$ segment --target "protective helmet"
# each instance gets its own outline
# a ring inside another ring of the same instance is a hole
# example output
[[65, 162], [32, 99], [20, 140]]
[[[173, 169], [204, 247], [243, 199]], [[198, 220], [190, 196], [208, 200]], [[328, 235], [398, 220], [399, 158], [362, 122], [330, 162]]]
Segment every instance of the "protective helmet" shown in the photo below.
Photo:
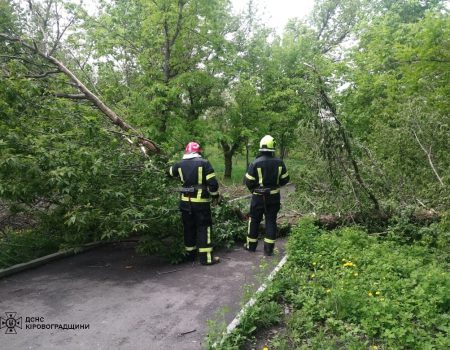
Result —
[[198, 153], [202, 152], [202, 149], [201, 149], [199, 144], [195, 142], [189, 142], [186, 146], [184, 154]]
[[269, 135], [267, 135], [263, 137], [260, 142], [260, 147], [259, 151], [263, 152], [266, 151], [271, 152], [275, 152], [275, 149], [276, 143], [273, 137]]

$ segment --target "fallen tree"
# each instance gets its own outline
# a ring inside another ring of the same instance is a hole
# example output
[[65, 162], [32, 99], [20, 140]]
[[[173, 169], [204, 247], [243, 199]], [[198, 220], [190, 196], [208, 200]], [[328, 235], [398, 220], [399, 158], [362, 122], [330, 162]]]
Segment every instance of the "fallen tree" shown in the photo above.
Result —
[[[58, 97], [68, 98], [77, 100], [84, 99], [89, 101], [111, 121], [116, 126], [126, 133], [125, 136], [128, 142], [132, 143], [139, 147], [145, 155], [152, 154], [161, 154], [162, 152], [161, 148], [153, 141], [144, 136], [141, 132], [127, 122], [114, 111], [86, 86], [65, 64], [50, 54], [48, 54], [39, 49], [35, 42], [29, 44], [25, 39], [18, 37], [14, 37], [4, 33], [0, 33], [0, 38], [11, 43], [17, 43], [28, 50], [42, 58], [56, 68], [56, 71], [52, 71], [51, 74], [58, 72], [62, 73], [69, 78], [75, 88], [77, 88], [81, 94], [57, 94]], [[136, 142], [132, 140], [133, 136], [137, 140]], [[43, 74], [46, 76], [51, 73]]]

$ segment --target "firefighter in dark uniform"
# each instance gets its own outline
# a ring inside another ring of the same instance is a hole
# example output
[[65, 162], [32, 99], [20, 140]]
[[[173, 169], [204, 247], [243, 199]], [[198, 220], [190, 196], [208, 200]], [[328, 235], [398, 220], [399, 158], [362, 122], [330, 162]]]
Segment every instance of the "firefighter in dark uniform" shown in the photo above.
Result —
[[280, 187], [286, 185], [289, 181], [289, 176], [284, 162], [280, 159], [274, 156], [275, 150], [275, 140], [269, 135], [265, 135], [260, 142], [260, 153], [256, 159], [249, 165], [245, 178], [246, 185], [253, 195], [251, 201], [247, 240], [245, 247], [248, 251], [255, 252], [258, 242], [258, 229], [264, 214], [266, 233], [264, 239], [264, 254], [269, 256], [273, 254], [277, 230], [277, 223], [276, 225], [277, 214], [280, 209]]
[[202, 265], [211, 265], [220, 262], [219, 257], [213, 257], [213, 250], [211, 242], [211, 233], [212, 221], [210, 203], [212, 198], [217, 199], [219, 195], [218, 190], [218, 183], [215, 175], [214, 170], [208, 160], [202, 158], [200, 145], [195, 142], [190, 142], [185, 149], [185, 153], [182, 160], [169, 168], [170, 175], [174, 177], [179, 177], [183, 184], [180, 193], [180, 208], [184, 229], [184, 241], [187, 254], [189, 260], [194, 261], [198, 251], [199, 260]]

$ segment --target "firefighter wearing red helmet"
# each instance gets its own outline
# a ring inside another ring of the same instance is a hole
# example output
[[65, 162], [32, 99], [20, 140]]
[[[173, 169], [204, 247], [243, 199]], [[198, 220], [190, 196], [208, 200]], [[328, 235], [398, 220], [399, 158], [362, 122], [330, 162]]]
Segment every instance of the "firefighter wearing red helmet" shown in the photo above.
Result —
[[188, 259], [194, 261], [198, 251], [199, 262], [204, 265], [210, 265], [220, 262], [219, 258], [213, 256], [213, 251], [211, 239], [211, 235], [212, 221], [210, 203], [212, 198], [218, 198], [218, 184], [214, 170], [208, 160], [204, 159], [201, 155], [202, 151], [199, 144], [195, 142], [191, 142], [186, 145], [183, 159], [169, 168], [170, 176], [177, 177], [181, 180], [182, 184], [180, 199], [180, 207], [184, 230], [184, 239], [185, 247]]
[[264, 239], [264, 254], [269, 256], [273, 254], [277, 230], [277, 223], [276, 225], [277, 214], [280, 209], [280, 187], [286, 185], [289, 181], [289, 176], [284, 162], [280, 159], [274, 156], [275, 150], [275, 141], [271, 135], [265, 135], [260, 142], [260, 152], [258, 156], [249, 166], [245, 177], [246, 185], [252, 193], [252, 197], [250, 209], [250, 217], [248, 227], [247, 241], [245, 247], [248, 251], [255, 252], [258, 242], [258, 229], [264, 215], [265, 223], [266, 233]]

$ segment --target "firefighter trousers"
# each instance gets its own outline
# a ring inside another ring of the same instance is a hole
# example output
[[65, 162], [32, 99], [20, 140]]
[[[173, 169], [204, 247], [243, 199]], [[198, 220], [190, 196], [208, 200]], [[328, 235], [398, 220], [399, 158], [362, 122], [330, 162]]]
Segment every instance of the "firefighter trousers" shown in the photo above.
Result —
[[214, 262], [212, 254], [211, 232], [212, 222], [211, 212], [210, 208], [203, 208], [205, 209], [193, 211], [181, 210], [182, 219], [184, 230], [184, 240], [186, 252], [193, 261], [198, 250], [199, 260], [201, 264], [208, 265]]
[[265, 221], [264, 251], [266, 255], [272, 255], [274, 248], [277, 232], [277, 222], [276, 224], [277, 215], [280, 209], [280, 202], [268, 203], [264, 203], [264, 201], [252, 201], [250, 208], [250, 216], [248, 226], [248, 231], [246, 248], [251, 251], [255, 251], [258, 243], [258, 230], [263, 217], [264, 215]]

